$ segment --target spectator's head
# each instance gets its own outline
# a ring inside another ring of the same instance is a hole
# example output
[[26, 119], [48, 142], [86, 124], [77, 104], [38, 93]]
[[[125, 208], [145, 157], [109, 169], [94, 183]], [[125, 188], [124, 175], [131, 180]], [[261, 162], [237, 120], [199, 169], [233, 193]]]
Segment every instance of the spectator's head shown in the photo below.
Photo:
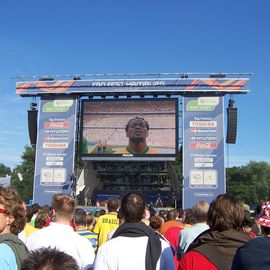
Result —
[[175, 210], [176, 209], [171, 209], [173, 210], [170, 210], [167, 212], [166, 219], [168, 221], [176, 220], [177, 216], [177, 214]]
[[51, 205], [52, 207], [55, 211], [55, 219], [56, 221], [60, 219], [63, 220], [68, 221], [72, 220], [75, 209], [75, 201], [71, 196], [64, 194], [55, 194], [53, 197]]
[[121, 202], [121, 214], [125, 220], [126, 222], [133, 223], [139, 222], [143, 217], [144, 216], [145, 204], [144, 198], [140, 194], [136, 193], [128, 193], [128, 194], [124, 196]]
[[117, 211], [119, 207], [119, 203], [117, 199], [110, 199], [108, 202], [107, 207], [109, 212], [115, 212]]
[[24, 203], [20, 198], [17, 193], [15, 189], [8, 187], [10, 188], [5, 188], [1, 186], [0, 187], [0, 234], [11, 233], [15, 234], [16, 235], [23, 230], [27, 220], [25, 206], [24, 208]]
[[31, 205], [32, 208], [35, 215], [41, 208], [41, 206], [37, 203], [35, 203]]
[[163, 218], [163, 220], [166, 220], [166, 212], [167, 214], [166, 210], [161, 209], [158, 214], [159, 216]]
[[65, 253], [54, 248], [55, 249], [47, 248], [40, 248], [42, 249], [35, 250], [28, 254], [26, 258], [23, 262], [21, 268], [21, 270], [57, 270], [61, 269], [70, 270], [79, 270], [79, 266], [77, 264], [76, 260], [71, 256]]
[[75, 226], [86, 226], [86, 212], [81, 208], [77, 208], [75, 211], [73, 218]]
[[192, 209], [185, 209], [183, 215], [183, 223], [192, 225], [196, 223], [196, 219], [194, 213]]
[[99, 213], [100, 211], [100, 216], [105, 215], [106, 214], [106, 210], [104, 209], [100, 209]]
[[244, 218], [244, 211], [242, 203], [237, 199], [233, 196], [228, 194], [221, 194], [215, 199], [211, 202], [209, 209], [207, 218], [208, 220], [208, 224], [210, 228], [217, 231], [236, 230], [242, 230], [241, 226]]
[[149, 226], [153, 229], [158, 231], [160, 228], [162, 224], [162, 218], [158, 216], [152, 216], [151, 218], [150, 216], [150, 221]]
[[95, 218], [97, 218], [101, 216], [100, 210], [96, 210], [95, 214]]
[[135, 117], [135, 118], [130, 119], [126, 125], [125, 129], [126, 133], [126, 135], [129, 139], [131, 141], [134, 143], [139, 143], [145, 141], [145, 140], [148, 135], [149, 125], [147, 121], [143, 118], [139, 117]]
[[35, 227], [39, 229], [43, 228], [46, 224], [48, 219], [49, 219], [49, 214], [48, 212], [44, 210], [40, 210], [37, 214], [37, 216], [35, 220]]
[[30, 206], [26, 206], [26, 212], [27, 218], [27, 222], [30, 222], [32, 218], [35, 213], [34, 214], [34, 209]]
[[[252, 231], [252, 227], [254, 226], [253, 218], [252, 220], [251, 213], [249, 211], [245, 210], [244, 209], [244, 218], [242, 224], [242, 230], [245, 232], [249, 233]], [[245, 209], [245, 207], [243, 208]]]
[[42, 210], [48, 212], [49, 214], [51, 210], [50, 206], [46, 204], [46, 206], [45, 204], [42, 208]]
[[178, 220], [180, 219], [180, 211], [177, 209], [173, 209], [175, 213], [177, 221]]
[[262, 203], [261, 207], [261, 211], [258, 217], [257, 222], [261, 227], [262, 234], [266, 236], [270, 236], [270, 201], [268, 201], [263, 203]]
[[86, 225], [88, 230], [92, 229], [94, 227], [95, 221], [95, 216], [91, 213], [87, 213], [86, 218]]
[[192, 209], [194, 213], [195, 218], [197, 223], [206, 222], [207, 220], [207, 215], [209, 207], [209, 205], [206, 201], [202, 200], [203, 201], [200, 201], [196, 204], [195, 205]]

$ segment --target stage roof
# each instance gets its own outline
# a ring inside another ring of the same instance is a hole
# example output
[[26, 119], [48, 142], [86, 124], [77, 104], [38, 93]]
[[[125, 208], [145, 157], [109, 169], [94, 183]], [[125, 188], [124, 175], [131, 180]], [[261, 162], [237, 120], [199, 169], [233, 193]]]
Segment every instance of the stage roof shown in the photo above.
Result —
[[138, 95], [185, 95], [191, 93], [234, 94], [244, 94], [249, 92], [248, 87], [249, 78], [243, 78], [239, 77], [231, 78], [205, 78], [206, 77], [182, 78], [166, 77], [162, 78], [158, 77], [136, 78], [129, 78], [129, 76], [125, 76], [121, 78], [93, 78], [85, 80], [81, 80], [80, 77], [75, 77], [71, 80], [55, 80], [52, 78], [43, 79], [38, 81], [16, 82], [16, 94], [23, 96], [35, 96], [52, 95], [56, 94], [61, 95], [92, 96]]

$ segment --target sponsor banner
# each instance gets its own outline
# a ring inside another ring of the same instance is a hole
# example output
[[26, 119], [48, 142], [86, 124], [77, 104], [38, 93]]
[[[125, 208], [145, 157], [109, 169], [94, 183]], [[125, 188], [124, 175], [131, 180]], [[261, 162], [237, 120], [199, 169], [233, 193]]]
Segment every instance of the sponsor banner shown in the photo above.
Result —
[[71, 175], [73, 175], [74, 163], [75, 138], [76, 120], [77, 100], [58, 97], [54, 99], [50, 98], [41, 98], [40, 102], [39, 111], [38, 127], [36, 151], [36, 157], [35, 170], [33, 200], [41, 205], [48, 204], [50, 205], [52, 196], [57, 193], [71, 194], [72, 190], [71, 186], [72, 182]]
[[[120, 93], [123, 92], [129, 92], [140, 91], [144, 92], [151, 91], [157, 92], [161, 91], [174, 92], [199, 92], [244, 93], [248, 93], [247, 86], [250, 79], [246, 78], [190, 78], [186, 79], [172, 78], [151, 78], [147, 79], [114, 79], [77, 80], [46, 81], [24, 82], [16, 82], [16, 93], [25, 96], [39, 94], [37, 95], [57, 93], [60, 94], [67, 93], [65, 94], [76, 93], [85, 93], [85, 94], [102, 92], [102, 94], [116, 92]], [[204, 104], [204, 100], [198, 102], [194, 102], [189, 105], [190, 111], [203, 110], [211, 111], [215, 106], [216, 99], [210, 103]], [[49, 105], [45, 109], [51, 110]], [[65, 106], [62, 106], [61, 110], [65, 110]]]
[[217, 195], [225, 192], [225, 176], [224, 153], [224, 119], [223, 96], [208, 97], [206, 96], [185, 96], [182, 103], [183, 105], [183, 174], [184, 178], [183, 199], [183, 208], [190, 208], [200, 200], [205, 200], [210, 203]]

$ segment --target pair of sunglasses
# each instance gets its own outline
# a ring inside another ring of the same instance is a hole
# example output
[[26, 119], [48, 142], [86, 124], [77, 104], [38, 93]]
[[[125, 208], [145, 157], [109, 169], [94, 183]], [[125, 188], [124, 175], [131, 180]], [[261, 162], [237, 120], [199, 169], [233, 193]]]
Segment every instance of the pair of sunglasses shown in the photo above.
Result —
[[5, 214], [6, 212], [6, 210], [2, 208], [0, 208], [0, 213], [1, 213]]

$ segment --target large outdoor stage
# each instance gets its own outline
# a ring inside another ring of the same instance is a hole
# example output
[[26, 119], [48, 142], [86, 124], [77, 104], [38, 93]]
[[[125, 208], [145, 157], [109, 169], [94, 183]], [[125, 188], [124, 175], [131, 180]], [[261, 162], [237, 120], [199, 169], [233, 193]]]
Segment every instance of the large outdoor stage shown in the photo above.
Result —
[[[247, 94], [250, 74], [218, 73], [161, 73], [157, 74], [95, 74], [77, 75], [70, 78], [52, 76], [33, 81], [24, 77], [24, 81], [16, 83], [16, 93], [24, 97], [39, 98], [39, 104], [32, 103], [29, 112], [29, 131], [32, 141], [36, 148], [35, 177], [34, 182], [33, 201], [42, 205], [50, 203], [52, 196], [56, 193], [63, 193], [75, 195], [81, 205], [96, 204], [107, 200], [111, 197], [121, 198], [124, 193], [131, 191], [141, 192], [145, 196], [147, 203], [155, 206], [168, 207], [180, 206], [184, 208], [191, 208], [198, 200], [210, 201], [219, 194], [226, 191], [224, 148], [225, 144], [224, 115], [224, 96], [228, 94]], [[228, 109], [227, 143], [235, 143], [237, 111], [231, 98]]]

